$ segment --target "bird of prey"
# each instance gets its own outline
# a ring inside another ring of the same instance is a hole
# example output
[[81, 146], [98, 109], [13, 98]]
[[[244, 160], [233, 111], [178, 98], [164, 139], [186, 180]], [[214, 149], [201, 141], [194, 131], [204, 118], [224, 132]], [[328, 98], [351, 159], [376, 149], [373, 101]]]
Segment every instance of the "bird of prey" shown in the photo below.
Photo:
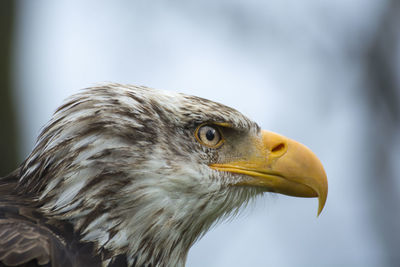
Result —
[[0, 179], [0, 266], [91, 266], [184, 267], [189, 248], [218, 221], [234, 214], [244, 205], [256, 196], [269, 191], [299, 197], [317, 197], [319, 201], [318, 214], [323, 209], [327, 195], [327, 180], [325, 172], [319, 160], [309, 149], [297, 142], [277, 134], [263, 130], [255, 123], [234, 109], [199, 97], [136, 86], [107, 83], [99, 86], [85, 89], [69, 98], [58, 108], [49, 122], [43, 129], [32, 152], [14, 172]]

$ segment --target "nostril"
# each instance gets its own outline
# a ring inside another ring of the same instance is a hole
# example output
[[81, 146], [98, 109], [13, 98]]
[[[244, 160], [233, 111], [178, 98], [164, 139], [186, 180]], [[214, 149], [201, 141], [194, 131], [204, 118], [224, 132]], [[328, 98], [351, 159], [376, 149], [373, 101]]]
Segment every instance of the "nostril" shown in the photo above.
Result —
[[273, 147], [271, 151], [273, 153], [279, 152], [284, 150], [285, 148], [285, 144], [283, 143], [279, 143], [279, 144]]

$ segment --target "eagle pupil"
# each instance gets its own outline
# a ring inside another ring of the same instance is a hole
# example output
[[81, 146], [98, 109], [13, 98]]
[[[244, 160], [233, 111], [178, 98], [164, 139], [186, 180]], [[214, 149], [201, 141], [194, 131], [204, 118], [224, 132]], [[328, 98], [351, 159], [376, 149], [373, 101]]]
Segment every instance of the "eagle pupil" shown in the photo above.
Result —
[[206, 138], [210, 141], [212, 141], [215, 137], [215, 130], [213, 129], [209, 129], [206, 133]]

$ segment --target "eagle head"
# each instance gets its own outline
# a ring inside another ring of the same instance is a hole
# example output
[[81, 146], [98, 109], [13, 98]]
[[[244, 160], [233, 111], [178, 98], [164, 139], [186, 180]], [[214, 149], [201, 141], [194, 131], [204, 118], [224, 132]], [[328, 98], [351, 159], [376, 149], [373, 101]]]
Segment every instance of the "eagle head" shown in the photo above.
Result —
[[55, 113], [49, 123], [44, 127], [32, 152], [22, 165], [18, 187], [19, 193], [31, 195], [45, 216], [70, 223], [82, 242], [93, 242], [97, 251], [106, 250], [111, 252], [105, 262], [120, 254], [126, 255], [128, 264], [138, 266], [184, 266], [189, 247], [217, 221], [237, 212], [240, 207], [256, 196], [265, 192], [272, 192], [295, 196], [319, 198], [319, 214], [324, 206], [327, 195], [327, 179], [321, 163], [308, 148], [288, 138], [266, 131], [237, 111], [221, 104], [197, 97], [143, 87], [114, 84], [106, 84], [98, 87], [87, 88], [69, 98]]

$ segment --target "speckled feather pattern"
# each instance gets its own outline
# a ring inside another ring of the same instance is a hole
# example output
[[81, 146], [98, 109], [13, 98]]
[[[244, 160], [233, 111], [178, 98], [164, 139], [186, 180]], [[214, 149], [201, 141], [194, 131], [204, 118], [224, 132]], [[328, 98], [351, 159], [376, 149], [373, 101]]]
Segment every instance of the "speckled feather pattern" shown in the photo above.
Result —
[[33, 151], [21, 166], [17, 191], [19, 195], [30, 195], [44, 216], [71, 223], [82, 242], [93, 242], [97, 253], [103, 250], [111, 251], [102, 260], [105, 267], [118, 255], [125, 255], [129, 266], [184, 266], [189, 248], [216, 222], [234, 213], [258, 193], [257, 189], [233, 187], [240, 177], [210, 169], [208, 165], [223, 158], [218, 150], [207, 148], [195, 140], [194, 133], [196, 127], [203, 123], [229, 123], [234, 130], [246, 135], [257, 136], [260, 130], [258, 126], [234, 109], [202, 98], [130, 85], [106, 84], [85, 89], [68, 99], [55, 113], [40, 135]]

